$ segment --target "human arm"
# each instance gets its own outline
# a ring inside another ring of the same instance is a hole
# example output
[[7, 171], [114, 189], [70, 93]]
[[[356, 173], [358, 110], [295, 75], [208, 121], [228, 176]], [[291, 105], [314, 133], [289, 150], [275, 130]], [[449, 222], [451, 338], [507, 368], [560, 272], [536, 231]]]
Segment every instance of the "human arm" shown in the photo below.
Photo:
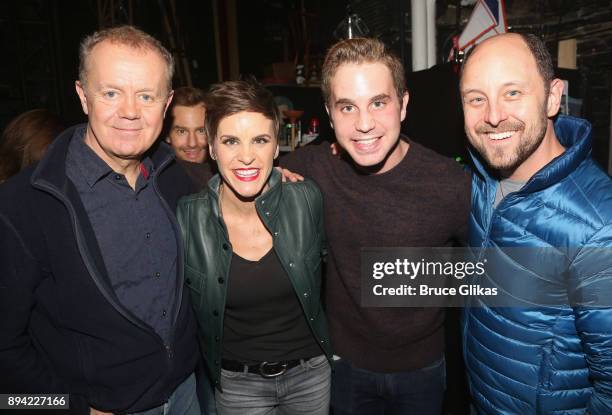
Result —
[[307, 153], [306, 149], [302, 149], [300, 148], [288, 153], [284, 154], [278, 158], [278, 167], [301, 175], [306, 175], [307, 169]]
[[568, 281], [570, 300], [573, 304], [576, 326], [586, 358], [589, 374], [593, 389], [587, 408], [587, 412], [592, 415], [612, 414], [612, 225], [607, 225], [597, 232], [576, 255], [571, 265]]
[[282, 181], [285, 182], [289, 181], [294, 183], [299, 181], [303, 181], [304, 177], [301, 175], [297, 173], [295, 173], [288, 169], [279, 166], [275, 168], [281, 173]]
[[332, 142], [330, 145], [330, 150], [332, 155], [335, 156], [340, 157], [341, 153], [343, 150], [337, 142]]
[[29, 325], [32, 315], [32, 311], [36, 305], [35, 291], [45, 278], [52, 278], [50, 271], [43, 269], [9, 219], [0, 213], [0, 317], [0, 387], [0, 392], [5, 393], [37, 394], [46, 393], [54, 393], [69, 394], [71, 413], [84, 414], [90, 412], [85, 397], [70, 393], [70, 389], [50, 368], [39, 350], [35, 348]]
[[50, 371], [39, 352], [34, 348], [32, 339], [29, 332], [29, 323], [32, 309], [35, 305], [34, 293], [38, 284], [42, 282], [44, 272], [39, 266], [38, 262], [29, 251], [11, 223], [6, 217], [0, 215], [0, 295], [0, 372], [0, 390], [5, 393], [9, 392], [20, 393], [66, 393], [67, 390], [57, 377]]

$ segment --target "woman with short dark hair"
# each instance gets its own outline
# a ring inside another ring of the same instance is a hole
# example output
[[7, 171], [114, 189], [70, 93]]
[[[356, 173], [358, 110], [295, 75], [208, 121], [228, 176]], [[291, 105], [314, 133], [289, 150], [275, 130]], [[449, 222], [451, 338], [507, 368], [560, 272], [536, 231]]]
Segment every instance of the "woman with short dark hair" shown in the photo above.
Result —
[[192, 301], [199, 324], [203, 352], [216, 393], [217, 410], [221, 414], [327, 414], [329, 405], [330, 365], [331, 352], [326, 321], [320, 300], [321, 278], [321, 261], [324, 251], [323, 209], [321, 192], [313, 182], [284, 183], [272, 164], [279, 151], [278, 135], [281, 119], [271, 93], [254, 82], [236, 81], [214, 85], [208, 94], [206, 123], [211, 158], [216, 160], [219, 173], [210, 180], [208, 189], [180, 201], [178, 212], [186, 247], [186, 282], [191, 289]]

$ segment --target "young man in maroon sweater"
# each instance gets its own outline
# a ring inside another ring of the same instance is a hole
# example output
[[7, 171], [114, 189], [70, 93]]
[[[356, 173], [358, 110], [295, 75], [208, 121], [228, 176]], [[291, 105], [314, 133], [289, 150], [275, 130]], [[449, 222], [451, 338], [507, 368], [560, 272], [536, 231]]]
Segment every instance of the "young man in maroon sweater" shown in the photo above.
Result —
[[335, 415], [348, 414], [441, 414], [445, 384], [444, 335], [444, 310], [436, 308], [366, 308], [361, 306], [360, 267], [360, 248], [365, 247], [437, 247], [449, 245], [466, 230], [470, 201], [470, 180], [456, 162], [439, 155], [400, 134], [401, 123], [405, 117], [409, 98], [405, 85], [404, 70], [400, 61], [386, 49], [383, 43], [374, 39], [349, 39], [338, 42], [328, 51], [322, 70], [323, 80], [322, 87], [326, 108], [339, 145], [343, 151], [342, 157], [334, 157], [327, 145], [307, 146], [281, 159], [282, 166], [315, 180], [325, 196], [325, 222], [330, 254], [327, 265], [325, 296], [333, 347], [339, 359], [335, 361], [332, 385], [332, 405]]

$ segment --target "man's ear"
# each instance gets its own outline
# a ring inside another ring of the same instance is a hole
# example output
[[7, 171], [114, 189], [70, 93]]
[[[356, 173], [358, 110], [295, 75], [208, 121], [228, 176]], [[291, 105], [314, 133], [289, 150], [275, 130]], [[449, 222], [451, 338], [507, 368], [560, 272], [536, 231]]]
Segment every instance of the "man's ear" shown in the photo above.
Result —
[[174, 90], [171, 90], [168, 95], [166, 99], [166, 102], [164, 108], [164, 119], [167, 111], [169, 106], [172, 101], [174, 93]]
[[327, 113], [331, 128], [334, 129], [332, 117], [330, 114], [330, 111], [327, 103], [325, 103], [325, 107], [326, 113]]
[[547, 115], [549, 118], [553, 117], [558, 113], [561, 103], [561, 98], [563, 94], [564, 88], [564, 82], [560, 79], [556, 79], [551, 80], [549, 93], [547, 99]]
[[277, 142], [276, 151], [275, 149], [274, 159], [276, 159], [279, 155], [280, 150], [280, 146]]
[[405, 119], [406, 115], [407, 105], [409, 101], [409, 95], [408, 91], [405, 91], [402, 97], [401, 104], [401, 121], [403, 121]]
[[213, 150], [213, 148], [212, 144], [209, 143], [208, 145], [210, 158], [213, 160], [216, 160], [216, 156]]
[[75, 89], [79, 98], [82, 108], [83, 112], [87, 115], [88, 115], [87, 99], [84, 89], [84, 87], [79, 80], [75, 80]]

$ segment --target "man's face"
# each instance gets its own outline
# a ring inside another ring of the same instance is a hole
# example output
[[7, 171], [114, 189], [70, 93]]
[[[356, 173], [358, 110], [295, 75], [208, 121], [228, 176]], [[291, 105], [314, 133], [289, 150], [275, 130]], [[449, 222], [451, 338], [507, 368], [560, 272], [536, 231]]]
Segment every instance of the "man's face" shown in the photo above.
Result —
[[93, 47], [87, 63], [87, 84], [83, 85], [77, 80], [76, 87], [84, 112], [88, 115], [88, 124], [85, 141], [112, 169], [117, 170], [134, 160], [140, 160], [142, 156], [152, 145], [159, 135], [162, 127], [164, 114], [171, 99], [166, 83], [166, 65], [162, 57], [152, 51], [135, 49], [105, 41]]
[[382, 173], [395, 167], [402, 159], [407, 150], [398, 145], [401, 123], [405, 117], [408, 98], [407, 93], [399, 100], [390, 70], [385, 64], [378, 63], [343, 64], [336, 71], [331, 80], [331, 92], [327, 110], [339, 145], [346, 150], [354, 162], [361, 167], [374, 168], [373, 173]]
[[172, 110], [173, 122], [168, 135], [168, 141], [173, 148], [178, 158], [184, 160], [192, 162], [201, 163], [206, 159], [207, 149], [207, 138], [205, 128], [205, 109], [204, 105], [198, 105], [191, 107], [176, 105]]
[[465, 122], [465, 130], [470, 142], [492, 168], [500, 171], [503, 176], [510, 177], [524, 164], [537, 155], [537, 150], [545, 137], [549, 124], [548, 117], [554, 115], [558, 107], [554, 109], [545, 93], [544, 82], [538, 71], [534, 57], [519, 36], [513, 35], [491, 39], [480, 45], [467, 62], [462, 78], [461, 91]]

